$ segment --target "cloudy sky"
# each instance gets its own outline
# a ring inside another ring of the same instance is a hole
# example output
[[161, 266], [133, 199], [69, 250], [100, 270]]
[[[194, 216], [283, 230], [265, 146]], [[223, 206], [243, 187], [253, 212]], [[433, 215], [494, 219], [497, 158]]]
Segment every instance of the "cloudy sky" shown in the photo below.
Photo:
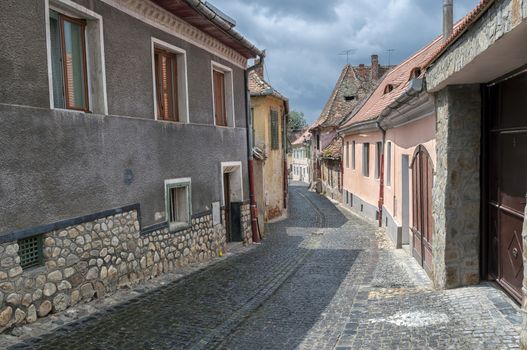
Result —
[[[266, 67], [266, 79], [277, 89], [290, 98], [291, 109], [304, 112], [309, 122], [318, 117], [346, 61], [346, 56], [338, 55], [344, 50], [352, 49], [356, 51], [350, 56], [350, 63], [356, 65], [360, 63], [369, 64], [371, 54], [379, 54], [380, 64], [388, 64], [388, 49], [396, 50], [391, 54], [391, 64], [399, 63], [439, 35], [442, 29], [442, 0], [242, 0], [208, 0], [214, 5], [236, 20], [238, 30], [260, 48], [267, 50]], [[479, 0], [455, 0], [454, 4], [455, 20], [459, 19], [476, 6]]]

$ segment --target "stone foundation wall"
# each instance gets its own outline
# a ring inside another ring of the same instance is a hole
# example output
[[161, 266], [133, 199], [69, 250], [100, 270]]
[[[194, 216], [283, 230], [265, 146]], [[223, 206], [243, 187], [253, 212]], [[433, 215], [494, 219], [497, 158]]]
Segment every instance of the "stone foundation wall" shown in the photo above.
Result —
[[[165, 224], [156, 229], [141, 232], [138, 210], [131, 210], [82, 223], [42, 233], [44, 265], [24, 270], [20, 267], [19, 246], [17, 242], [7, 242], [0, 244], [0, 332], [14, 324], [31, 323], [51, 313], [62, 311], [80, 302], [102, 297], [120, 288], [129, 288], [143, 281], [175, 270], [179, 267], [194, 262], [202, 262], [217, 256], [226, 249], [226, 230], [222, 224], [214, 226], [211, 212], [192, 218], [190, 228], [171, 233]], [[251, 243], [250, 210], [246, 203], [242, 208], [242, 226], [244, 243]]]
[[432, 279], [437, 288], [451, 288], [479, 283], [480, 211], [480, 172], [481, 100], [479, 85], [465, 85], [463, 86], [449, 86], [436, 94], [436, 113], [437, 117], [436, 136], [436, 145], [437, 163], [433, 189], [433, 207], [434, 229], [432, 241], [433, 261]]

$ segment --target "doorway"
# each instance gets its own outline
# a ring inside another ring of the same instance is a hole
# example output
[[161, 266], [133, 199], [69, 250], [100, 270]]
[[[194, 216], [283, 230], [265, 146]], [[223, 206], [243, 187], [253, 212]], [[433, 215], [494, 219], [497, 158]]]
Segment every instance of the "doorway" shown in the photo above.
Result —
[[523, 266], [523, 249], [522, 232], [527, 189], [527, 100], [524, 95], [527, 90], [527, 72], [486, 88], [486, 135], [487, 141], [486, 158], [486, 191], [484, 197], [486, 209], [486, 230], [488, 250], [487, 259], [488, 278], [496, 281], [520, 303], [522, 299]]
[[428, 152], [424, 146], [419, 145], [415, 151], [411, 166], [412, 172], [412, 225], [411, 229], [412, 233], [412, 255], [425, 270], [430, 277], [432, 268], [432, 235], [433, 229], [432, 206], [433, 168], [432, 162]]

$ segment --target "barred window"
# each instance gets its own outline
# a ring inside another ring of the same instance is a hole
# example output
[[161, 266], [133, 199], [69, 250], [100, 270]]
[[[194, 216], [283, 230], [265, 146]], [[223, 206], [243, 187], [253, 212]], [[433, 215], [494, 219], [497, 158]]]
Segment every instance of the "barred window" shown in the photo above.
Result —
[[20, 240], [17, 242], [19, 246], [19, 250], [18, 254], [20, 258], [20, 264], [23, 269], [27, 269], [29, 268], [43, 265], [42, 235], [39, 235], [28, 238]]

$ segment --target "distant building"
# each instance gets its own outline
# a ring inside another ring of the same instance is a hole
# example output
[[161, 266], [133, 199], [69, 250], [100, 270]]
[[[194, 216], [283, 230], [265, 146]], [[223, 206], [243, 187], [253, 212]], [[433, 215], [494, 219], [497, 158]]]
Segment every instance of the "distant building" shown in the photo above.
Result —
[[358, 66], [345, 65], [332, 93], [319, 117], [310, 128], [312, 135], [312, 157], [313, 167], [312, 182], [316, 190], [340, 201], [342, 197], [342, 140], [338, 140], [336, 131], [343, 118], [350, 114], [370, 92], [375, 86], [377, 82], [389, 68], [378, 65], [378, 55], [371, 55], [371, 66], [366, 66], [362, 63]]
[[311, 173], [312, 171], [310, 166], [311, 160], [311, 146], [310, 148], [311, 135], [309, 131], [305, 131], [302, 135], [292, 142], [291, 151], [292, 156], [290, 173], [290, 178], [294, 181], [298, 181], [303, 182], [307, 184], [311, 184]]
[[252, 133], [254, 141], [253, 155], [254, 159], [254, 175], [256, 199], [259, 211], [259, 223], [260, 231], [263, 232], [264, 222], [280, 217], [284, 214], [287, 206], [287, 181], [288, 177], [287, 156], [287, 116], [289, 112], [288, 99], [272, 87], [264, 78], [264, 66], [263, 61], [257, 61], [254, 66], [250, 68], [249, 79], [249, 87], [251, 99], [251, 114], [253, 128]]

